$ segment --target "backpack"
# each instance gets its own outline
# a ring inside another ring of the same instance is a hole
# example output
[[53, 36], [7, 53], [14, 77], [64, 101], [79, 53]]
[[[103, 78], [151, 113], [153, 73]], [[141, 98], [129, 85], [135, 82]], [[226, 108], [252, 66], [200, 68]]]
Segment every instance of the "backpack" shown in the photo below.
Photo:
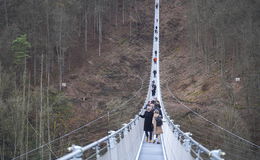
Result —
[[162, 123], [162, 119], [159, 115], [155, 120], [156, 120], [156, 126], [162, 126], [163, 122]]

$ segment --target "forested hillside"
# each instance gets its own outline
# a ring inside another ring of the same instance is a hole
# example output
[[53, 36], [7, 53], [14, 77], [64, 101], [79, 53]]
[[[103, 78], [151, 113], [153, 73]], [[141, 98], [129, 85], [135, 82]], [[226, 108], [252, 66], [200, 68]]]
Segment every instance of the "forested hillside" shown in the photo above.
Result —
[[[142, 17], [141, 1], [123, 0], [94, 0], [62, 0], [58, 1], [42, 0], [0, 0], [0, 32], [1, 88], [0, 133], [1, 141], [0, 154], [1, 159], [10, 159], [35, 148], [39, 148], [34, 152], [23, 155], [20, 159], [47, 159], [48, 156], [54, 158], [60, 155], [72, 143], [80, 142], [85, 144], [98, 138], [109, 130], [119, 126], [125, 121], [133, 117], [143, 102], [143, 97], [138, 95], [144, 93], [147, 75], [145, 71], [148, 67], [146, 60], [150, 47], [144, 49], [141, 43], [150, 38], [151, 33], [147, 32], [143, 22], [146, 17]], [[79, 133], [61, 141], [57, 138], [99, 117], [104, 114], [103, 119], [98, 120], [99, 126], [93, 131], [86, 127]], [[144, 55], [139, 53], [141, 49], [147, 53]], [[52, 144], [44, 145], [52, 140]], [[61, 85], [66, 83], [66, 88]], [[84, 136], [86, 141], [81, 141]], [[125, 115], [120, 114], [125, 111]]]
[[[166, 80], [163, 91], [167, 108], [174, 116], [175, 122], [180, 124], [184, 130], [193, 133], [193, 137], [203, 143], [214, 148], [220, 148], [228, 153], [224, 159], [257, 159], [259, 156], [259, 149], [255, 146], [247, 143], [223, 129], [214, 125], [216, 124], [242, 137], [259, 145], [260, 141], [259, 132], [260, 95], [259, 88], [259, 66], [260, 58], [259, 49], [260, 36], [259, 1], [238, 1], [234, 0], [220, 1], [209, 0], [205, 1], [201, 0], [179, 1], [176, 0], [171, 9], [174, 10], [174, 15], [171, 20], [169, 11], [163, 11], [162, 15], [169, 15], [166, 17], [162, 16], [162, 21], [172, 26], [172, 28], [167, 28], [165, 31], [169, 30], [161, 40], [161, 44], [165, 44], [165, 50], [162, 51], [163, 59], [163, 70], [168, 73], [163, 75], [162, 79]], [[191, 107], [193, 112], [185, 107], [185, 105]], [[208, 121], [197, 115], [199, 114], [206, 118], [210, 121]], [[162, 8], [166, 7], [165, 3]]]
[[[11, 159], [28, 152], [17, 159], [55, 159], [66, 152], [66, 148], [72, 144], [84, 145], [97, 139], [106, 134], [109, 130], [117, 128], [134, 116], [143, 104], [147, 88], [151, 51], [153, 11], [154, 2], [149, 0], [0, 0], [0, 160]], [[260, 36], [260, 2], [256, 0], [228, 0], [224, 1], [206, 0], [161, 0], [161, 74], [163, 98], [168, 111], [184, 130], [192, 132], [195, 139], [212, 149], [220, 148], [228, 153], [225, 159], [254, 159], [259, 151], [254, 147], [245, 144], [218, 128], [201, 119], [192, 112], [184, 107], [179, 102], [188, 106], [211, 121], [236, 134], [256, 144], [260, 144], [259, 120], [260, 114], [259, 70]], [[74, 130], [81, 126], [81, 130]], [[67, 133], [71, 134], [63, 137]]]

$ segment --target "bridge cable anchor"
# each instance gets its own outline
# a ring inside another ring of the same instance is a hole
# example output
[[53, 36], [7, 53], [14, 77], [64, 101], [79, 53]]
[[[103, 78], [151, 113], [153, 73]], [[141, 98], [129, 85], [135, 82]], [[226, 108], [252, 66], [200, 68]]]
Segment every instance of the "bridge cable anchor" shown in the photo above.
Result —
[[210, 160], [223, 160], [225, 159], [221, 158], [222, 155], [223, 157], [226, 153], [219, 149], [217, 150], [213, 150], [209, 152], [209, 154]]
[[189, 152], [191, 151], [191, 143], [190, 136], [192, 136], [192, 133], [188, 132], [184, 133], [183, 147], [184, 146], [186, 151]]
[[82, 160], [82, 158], [81, 158], [83, 154], [83, 151], [81, 146], [75, 145], [73, 144], [72, 146], [67, 148], [69, 150], [67, 151], [73, 152], [80, 151], [80, 153], [79, 153], [74, 156], [72, 156], [74, 157], [69, 160]]

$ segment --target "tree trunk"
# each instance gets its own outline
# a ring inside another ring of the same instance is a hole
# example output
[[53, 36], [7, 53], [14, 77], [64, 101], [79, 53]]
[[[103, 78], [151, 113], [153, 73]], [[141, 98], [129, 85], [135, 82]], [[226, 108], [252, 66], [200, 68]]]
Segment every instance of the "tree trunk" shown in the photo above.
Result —
[[[27, 120], [26, 127], [26, 150], [25, 152], [27, 153], [28, 152], [29, 144], [28, 145], [29, 139], [29, 114], [30, 100], [30, 88], [31, 78], [29, 74], [28, 90], [27, 93], [28, 91], [27, 96], [28, 94], [27, 98], [27, 102], [26, 113]], [[27, 154], [26, 153], [26, 157], [25, 159], [28, 160], [28, 154]]]
[[2, 144], [2, 152], [1, 156], [2, 154], [1, 160], [4, 160], [5, 158], [5, 139], [3, 135]]
[[94, 4], [94, 8], [93, 21], [93, 38], [95, 41], [96, 37], [96, 12], [97, 8], [96, 10], [97, 6], [96, 8], [97, 4], [96, 6], [96, 0], [95, 0]]
[[[47, 96], [46, 94], [47, 100], [46, 104], [47, 106], [47, 125], [48, 129], [47, 127], [48, 133], [48, 142], [52, 141], [51, 140], [50, 124], [50, 114], [51, 110], [49, 102], [49, 92], [50, 78], [50, 73], [48, 69], [47, 84]], [[49, 160], [51, 160], [51, 153], [52, 152], [48, 152], [49, 154]], [[49, 145], [49, 147], [50, 151], [51, 151], [51, 145]]]
[[88, 32], [88, 13], [87, 6], [85, 6], [84, 13], [85, 11], [84, 17], [85, 23], [85, 27], [84, 42], [84, 46], [85, 56], [87, 53], [87, 46]]
[[125, 0], [123, 0], [122, 5], [122, 21], [124, 25], [125, 22]]
[[131, 13], [131, 9], [130, 8], [129, 18], [130, 16], [129, 21], [129, 37], [131, 40], [132, 30], [132, 19], [131, 15], [132, 17]]
[[224, 59], [225, 45], [224, 40], [225, 40], [223, 36], [223, 34], [221, 34], [221, 46], [220, 55], [221, 53], [220, 62], [220, 70], [222, 81], [224, 77]]
[[63, 21], [62, 10], [61, 8], [60, 19], [60, 24], [59, 39], [59, 61], [58, 59], [59, 63], [59, 73], [60, 71], [59, 78], [59, 88], [61, 91], [62, 85], [61, 87], [63, 75], [62, 69], [63, 71], [63, 63], [64, 65], [63, 61], [63, 57], [65, 57], [61, 55], [63, 55], [62, 50], [62, 25]]
[[[52, 57], [48, 54], [50, 54], [49, 49], [50, 34], [49, 19], [49, 0], [46, 0], [46, 28], [47, 32], [46, 37], [46, 70], [49, 69], [47, 67], [50, 67], [51, 61], [50, 63], [51, 59], [50, 57]], [[46, 77], [48, 73], [47, 71], [46, 71]]]
[[16, 130], [17, 126], [17, 122], [16, 117], [13, 116], [17, 116], [15, 115], [17, 114], [15, 110], [13, 114], [12, 120], [14, 123], [13, 122], [14, 126], [13, 125], [14, 133], [14, 148], [13, 157], [16, 157], [17, 147], [17, 128]]
[[[43, 115], [43, 61], [44, 57], [42, 53], [41, 58], [41, 68], [40, 83], [40, 120], [39, 124], [40, 122], [39, 128], [40, 126], [40, 131], [39, 133], [40, 137], [39, 142], [39, 146], [41, 146], [42, 145], [44, 140], [43, 141], [44, 137], [44, 130], [43, 126], [44, 128], [43, 124], [44, 126]], [[41, 159], [43, 159], [43, 146], [41, 149]]]
[[101, 15], [101, 11], [100, 9], [98, 17], [99, 21], [99, 56], [101, 56], [101, 52], [102, 38], [102, 24]]
[[33, 85], [36, 86], [37, 78], [36, 74], [37, 72], [37, 58], [35, 54], [34, 53], [33, 67], [33, 74], [34, 78], [33, 81]]
[[[24, 132], [25, 121], [27, 118], [25, 117], [26, 105], [26, 77], [27, 71], [26, 67], [27, 69], [26, 63], [27, 65], [26, 60], [26, 58], [24, 58], [24, 65], [23, 80], [23, 91], [22, 104], [21, 108], [22, 108], [20, 115], [21, 113], [21, 120], [20, 118], [21, 123], [20, 138], [20, 153], [23, 153], [24, 151], [24, 143], [23, 145], [24, 139], [24, 134], [25, 130]], [[23, 157], [22, 158], [23, 160]]]
[[9, 31], [9, 27], [8, 16], [8, 12], [7, 7], [6, 0], [4, 0], [4, 4], [5, 16], [6, 26]]
[[118, 26], [118, 0], [115, 0], [115, 8], [116, 6], [115, 11], [115, 23], [117, 29]]

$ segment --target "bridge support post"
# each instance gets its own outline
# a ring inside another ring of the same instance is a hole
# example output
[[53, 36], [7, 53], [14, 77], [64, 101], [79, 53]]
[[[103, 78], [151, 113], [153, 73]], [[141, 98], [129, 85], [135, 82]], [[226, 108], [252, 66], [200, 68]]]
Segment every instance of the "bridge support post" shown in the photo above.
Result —
[[[127, 134], [128, 132], [128, 129], [126, 127], [123, 131], [123, 133], [124, 139]], [[125, 123], [121, 125], [123, 125], [123, 127], [127, 126], [127, 124]]]
[[[109, 148], [112, 149], [115, 147], [115, 137], [111, 137], [110, 139], [109, 137], [109, 146], [110, 144]], [[109, 134], [111, 134], [115, 133], [115, 131], [109, 131]]]
[[223, 152], [219, 149], [220, 150], [214, 150], [210, 151], [209, 156], [210, 156], [210, 160], [225, 160], [220, 157], [225, 155], [225, 152]]
[[[114, 159], [118, 159], [117, 154], [116, 138], [113, 136], [109, 138], [109, 151], [111, 155], [110, 154], [111, 157], [110, 158], [114, 160]], [[109, 134], [113, 134], [116, 132], [114, 131], [109, 131]]]
[[96, 153], [96, 159], [98, 160], [100, 158], [99, 151], [100, 153], [99, 149], [100, 147], [98, 145], [95, 147]]
[[79, 151], [81, 152], [79, 153], [69, 160], [84, 160], [80, 157], [82, 157], [83, 153], [82, 147], [80, 146], [75, 145], [73, 144], [72, 146], [67, 149], [72, 152]]
[[166, 117], [171, 120], [167, 122], [169, 123], [168, 124], [173, 132], [174, 132], [174, 128], [175, 130], [174, 126], [173, 128], [174, 120], [169, 118], [171, 117], [169, 116]]
[[174, 132], [173, 130], [175, 137], [179, 139], [179, 134], [178, 130], [180, 126], [181, 125], [174, 125]]
[[189, 137], [189, 136], [193, 135], [189, 132], [185, 133], [185, 139], [182, 141], [184, 141], [183, 146], [184, 146], [186, 151], [189, 152], [190, 152], [191, 148], [191, 141]]
[[[127, 127], [123, 130], [123, 137], [124, 135], [123, 139], [125, 147], [124, 145], [125, 153], [126, 157], [127, 155], [127, 159], [131, 159], [130, 156], [131, 158], [130, 154], [129, 149], [130, 151], [130, 147], [128, 146], [129, 144], [128, 139], [129, 141], [129, 134], [128, 136], [129, 132], [128, 130], [130, 129]], [[128, 125], [125, 123], [121, 125], [125, 126], [124, 127]]]
[[[135, 115], [135, 117], [138, 121], [140, 117], [137, 115]], [[136, 121], [133, 123], [136, 124]]]
[[203, 152], [201, 150], [197, 148], [195, 155], [196, 153], [196, 159], [194, 160], [201, 160], [201, 156], [199, 155]]
[[184, 146], [186, 151], [189, 152], [190, 152], [191, 148], [191, 144], [190, 139], [186, 138], [182, 141], [184, 141], [183, 146]]

